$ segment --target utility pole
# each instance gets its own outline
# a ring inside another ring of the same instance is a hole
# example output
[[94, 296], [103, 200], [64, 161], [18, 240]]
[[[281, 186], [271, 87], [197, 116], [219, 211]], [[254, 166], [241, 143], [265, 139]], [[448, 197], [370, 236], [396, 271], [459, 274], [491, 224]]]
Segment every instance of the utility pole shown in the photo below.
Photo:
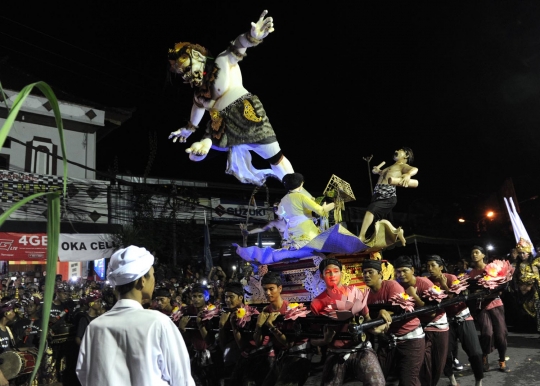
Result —
[[173, 203], [172, 208], [172, 215], [173, 223], [172, 221], [173, 253], [172, 259], [173, 261], [173, 267], [176, 267], [177, 263], [177, 238], [176, 240], [177, 226], [176, 222], [177, 220], [176, 216], [177, 210], [177, 193], [176, 186], [173, 185], [172, 194], [172, 199]]

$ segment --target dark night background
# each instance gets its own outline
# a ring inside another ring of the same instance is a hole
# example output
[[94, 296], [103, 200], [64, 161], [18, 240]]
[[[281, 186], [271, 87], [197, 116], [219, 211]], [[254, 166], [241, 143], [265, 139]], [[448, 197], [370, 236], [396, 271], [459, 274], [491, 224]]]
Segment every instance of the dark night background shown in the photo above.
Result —
[[[477, 222], [487, 208], [495, 208], [503, 219], [506, 213], [499, 191], [504, 181], [511, 177], [523, 218], [534, 241], [540, 211], [537, 169], [540, 138], [540, 3], [533, 1], [507, 2], [427, 2], [419, 1], [353, 2], [288, 2], [208, 1], [204, 2], [116, 1], [4, 3], [0, 15], [0, 67], [14, 66], [30, 74], [24, 85], [39, 79], [62, 91], [103, 106], [136, 109], [133, 118], [98, 144], [98, 171], [112, 170], [117, 159], [119, 173], [143, 174], [148, 160], [149, 136], [157, 134], [159, 150], [149, 176], [240, 184], [234, 177], [225, 174], [226, 153], [213, 153], [201, 163], [189, 162], [184, 146], [167, 140], [168, 135], [189, 120], [192, 97], [191, 88], [174, 79], [167, 81], [167, 50], [180, 40], [200, 43], [217, 56], [239, 34], [247, 31], [265, 8], [274, 19], [275, 30], [260, 46], [249, 49], [241, 65], [245, 87], [261, 98], [285, 155], [289, 158], [296, 171], [304, 174], [308, 190], [322, 193], [332, 173], [350, 183], [357, 200], [347, 205], [365, 207], [371, 197], [368, 167], [363, 157], [373, 155], [371, 167], [383, 161], [390, 165], [394, 150], [407, 145], [414, 150], [420, 185], [417, 189], [398, 189], [397, 212], [424, 212], [456, 225], [459, 215]], [[507, 221], [499, 224], [513, 240]], [[270, 187], [280, 187], [278, 180], [267, 181]], [[6, 88], [11, 83], [0, 74], [0, 80]], [[190, 143], [201, 136], [199, 131], [190, 137]]]

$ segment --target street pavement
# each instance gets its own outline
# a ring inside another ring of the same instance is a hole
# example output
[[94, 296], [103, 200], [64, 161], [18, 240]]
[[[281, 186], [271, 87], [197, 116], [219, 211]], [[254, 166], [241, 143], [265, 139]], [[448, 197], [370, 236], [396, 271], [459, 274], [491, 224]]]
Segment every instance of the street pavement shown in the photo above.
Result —
[[[508, 373], [502, 373], [498, 371], [498, 353], [495, 351], [489, 356], [490, 368], [489, 372], [484, 373], [483, 386], [540, 386], [540, 334], [532, 334], [509, 332], [508, 341], [507, 358], [508, 356], [507, 364], [511, 371]], [[464, 351], [459, 346], [458, 358], [464, 367], [463, 371], [455, 373], [456, 379], [461, 386], [474, 386], [475, 382], [473, 374]], [[322, 367], [318, 367], [308, 379], [304, 386], [320, 386], [321, 374]], [[361, 386], [364, 384], [359, 381], [350, 381], [343, 384], [349, 386]], [[448, 379], [443, 377], [436, 386], [449, 386]], [[398, 381], [394, 382], [388, 382], [386, 386], [398, 386]], [[312, 361], [317, 363], [321, 357], [315, 356]], [[62, 386], [61, 382], [50, 386]]]
[[[508, 356], [507, 365], [511, 371], [507, 373], [498, 372], [498, 355], [496, 350], [489, 356], [490, 370], [484, 373], [483, 386], [533, 386], [540, 385], [540, 334], [532, 334], [509, 332], [508, 341], [507, 358]], [[456, 379], [461, 386], [474, 386], [475, 382], [474, 377], [465, 353], [459, 348], [458, 358], [464, 366], [464, 370], [455, 373]], [[305, 386], [320, 386], [321, 372], [319, 367], [317, 372], [313, 373], [305, 384]], [[446, 386], [450, 383], [447, 378], [443, 378], [438, 382], [437, 386]], [[357, 381], [351, 381], [344, 384], [348, 386], [361, 386], [363, 382]], [[397, 383], [387, 383], [387, 386], [399, 385]], [[317, 361], [320, 358], [314, 358], [313, 361]]]

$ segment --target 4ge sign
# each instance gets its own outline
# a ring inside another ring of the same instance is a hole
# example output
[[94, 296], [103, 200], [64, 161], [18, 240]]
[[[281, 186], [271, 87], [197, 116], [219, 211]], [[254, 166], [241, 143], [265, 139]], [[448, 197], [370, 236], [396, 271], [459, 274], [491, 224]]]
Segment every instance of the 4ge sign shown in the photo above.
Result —
[[47, 235], [43, 233], [35, 234], [24, 234], [18, 233], [0, 232], [0, 260], [17, 261], [25, 260], [26, 261], [46, 260], [47, 252]]
[[35, 246], [42, 246], [46, 247], [47, 245], [47, 235], [23, 235], [23, 236], [19, 238], [18, 243], [21, 245], [28, 246], [26, 245]]

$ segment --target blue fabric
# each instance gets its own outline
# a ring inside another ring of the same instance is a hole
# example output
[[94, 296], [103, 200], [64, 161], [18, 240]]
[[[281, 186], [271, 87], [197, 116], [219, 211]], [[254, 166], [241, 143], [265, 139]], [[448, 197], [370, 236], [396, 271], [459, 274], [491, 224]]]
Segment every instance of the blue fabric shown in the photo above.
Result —
[[236, 249], [237, 254], [246, 261], [262, 264], [272, 264], [290, 258], [300, 258], [312, 256], [313, 252], [350, 254], [364, 251], [369, 248], [355, 235], [350, 232], [340, 224], [336, 224], [313, 239], [307, 244], [298, 250], [274, 249], [269, 247], [261, 248], [256, 246], [246, 247], [242, 247], [237, 244], [232, 244]]

